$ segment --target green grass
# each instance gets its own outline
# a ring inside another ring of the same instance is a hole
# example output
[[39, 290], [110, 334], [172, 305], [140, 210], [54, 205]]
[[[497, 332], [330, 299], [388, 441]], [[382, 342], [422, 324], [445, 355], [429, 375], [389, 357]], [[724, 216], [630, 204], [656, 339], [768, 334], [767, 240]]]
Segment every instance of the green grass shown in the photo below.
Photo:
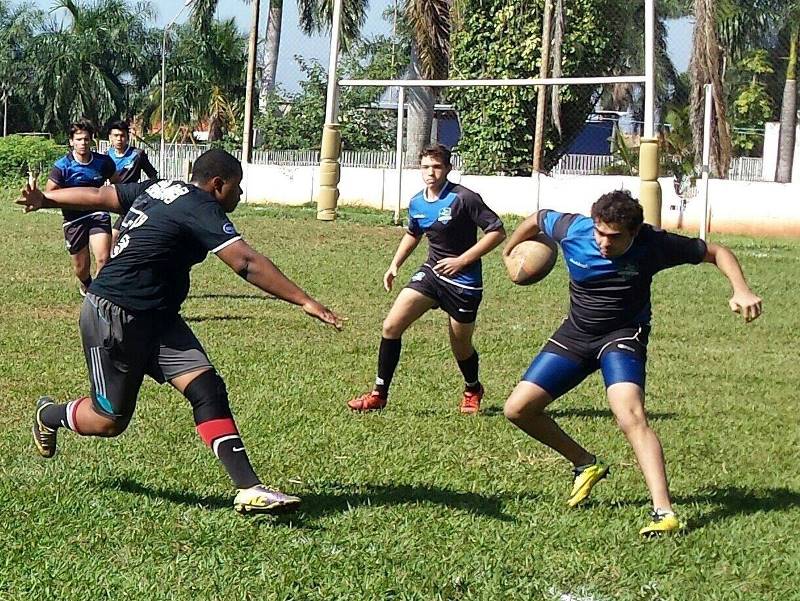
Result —
[[[800, 241], [724, 237], [739, 256], [755, 289], [765, 298], [765, 316], [747, 327], [727, 310], [728, 284], [712, 267], [683, 267], [658, 275], [654, 288], [655, 322], [650, 347], [648, 406], [653, 425], [664, 442], [675, 503], [690, 526], [682, 536], [653, 542], [639, 541], [636, 530], [647, 520], [648, 496], [631, 452], [608, 412], [597, 376], [552, 406], [565, 430], [613, 463], [613, 476], [598, 487], [587, 507], [569, 511], [564, 502], [571, 482], [568, 463], [512, 427], [503, 417], [501, 404], [568, 306], [563, 265], [536, 287], [516, 288], [506, 278], [497, 252], [485, 261], [487, 289], [476, 336], [487, 394], [483, 415], [465, 419], [455, 412], [462, 382], [448, 347], [444, 314], [429, 312], [407, 334], [389, 408], [379, 415], [351, 415], [343, 402], [366, 389], [373, 379], [380, 324], [393, 299], [379, 284], [401, 234], [385, 214], [347, 209], [338, 223], [318, 223], [311, 208], [241, 208], [235, 219], [244, 235], [315, 296], [350, 319], [340, 334], [305, 317], [299, 309], [261, 296], [212, 257], [195, 271], [184, 313], [224, 377], [250, 455], [264, 480], [305, 497], [302, 512], [292, 517], [243, 519], [230, 508], [233, 492], [223, 471], [195, 434], [189, 405], [171, 389], [146, 382], [130, 430], [113, 441], [60, 434], [58, 456], [50, 462], [35, 457], [28, 432], [34, 399], [45, 392], [63, 400], [86, 392], [87, 382], [77, 326], [79, 300], [60, 236], [60, 218], [51, 212], [24, 216], [5, 200], [0, 207], [5, 240], [1, 259], [0, 320], [2, 403], [0, 418], [0, 599], [298, 599], [527, 599], [619, 600], [797, 599], [800, 546], [794, 534], [800, 519], [800, 473], [797, 468], [798, 425], [797, 284], [800, 279]], [[400, 274], [403, 283], [423, 257], [421, 248]]]

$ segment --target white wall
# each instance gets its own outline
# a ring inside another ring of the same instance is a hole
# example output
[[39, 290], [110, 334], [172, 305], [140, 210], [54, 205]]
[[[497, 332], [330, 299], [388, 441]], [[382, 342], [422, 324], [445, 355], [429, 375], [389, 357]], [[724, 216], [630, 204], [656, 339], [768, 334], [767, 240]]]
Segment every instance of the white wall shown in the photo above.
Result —
[[[775, 179], [777, 165], [779, 134], [780, 124], [777, 122], [767, 122], [765, 125], [765, 135], [763, 151], [762, 172], [762, 180], [772, 183]], [[796, 133], [792, 175], [792, 182], [800, 183], [800, 125], [798, 125]]]
[[[635, 177], [611, 176], [560, 176], [555, 178], [542, 175], [531, 177], [465, 176], [453, 171], [451, 179], [480, 193], [487, 204], [500, 214], [528, 215], [540, 208], [550, 208], [566, 212], [588, 213], [592, 203], [603, 193], [617, 189], [627, 189], [638, 197], [639, 179]], [[800, 178], [791, 184], [713, 180], [709, 181], [710, 232], [800, 236]], [[302, 204], [313, 202], [318, 192], [318, 167], [285, 167], [248, 164], [245, 182], [248, 202], [272, 202], [284, 204]], [[339, 204], [367, 206], [387, 210], [396, 210], [398, 197], [398, 184], [395, 171], [390, 169], [342, 168]], [[674, 191], [671, 178], [661, 178], [663, 227], [697, 232], [702, 211], [702, 195], [684, 201]], [[401, 206], [406, 209], [409, 199], [423, 187], [418, 170], [404, 170], [402, 176]]]

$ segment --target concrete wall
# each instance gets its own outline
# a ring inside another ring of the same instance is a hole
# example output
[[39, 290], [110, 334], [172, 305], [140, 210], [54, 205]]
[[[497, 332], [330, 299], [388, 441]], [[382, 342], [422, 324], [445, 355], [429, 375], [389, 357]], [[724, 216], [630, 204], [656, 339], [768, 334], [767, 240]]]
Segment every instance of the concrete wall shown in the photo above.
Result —
[[[451, 179], [480, 193], [489, 206], [501, 214], [528, 215], [540, 208], [550, 208], [566, 212], [588, 213], [592, 203], [603, 193], [616, 189], [627, 189], [638, 197], [639, 179], [635, 177], [611, 176], [508, 177], [502, 176], [463, 176], [453, 171]], [[761, 235], [800, 236], [800, 183], [749, 182], [711, 180], [709, 184], [710, 232]], [[269, 202], [298, 205], [315, 201], [318, 189], [318, 167], [286, 167], [259, 165], [247, 165], [245, 183], [248, 203]], [[386, 210], [395, 210], [398, 202], [398, 183], [395, 171], [390, 169], [343, 168], [340, 186], [340, 204], [366, 206]], [[662, 221], [663, 227], [698, 232], [703, 205], [702, 194], [685, 200], [675, 193], [670, 177], [661, 180], [663, 200]], [[418, 170], [403, 170], [400, 206], [406, 209], [409, 198], [423, 187]]]

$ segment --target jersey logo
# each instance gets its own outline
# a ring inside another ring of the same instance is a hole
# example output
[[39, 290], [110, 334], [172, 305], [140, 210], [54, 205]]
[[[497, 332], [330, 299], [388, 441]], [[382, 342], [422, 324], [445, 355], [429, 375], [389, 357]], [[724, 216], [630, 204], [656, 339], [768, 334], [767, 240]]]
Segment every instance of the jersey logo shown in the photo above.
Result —
[[639, 275], [639, 271], [635, 263], [626, 263], [618, 265], [618, 271], [619, 275], [627, 279], [634, 277]]
[[148, 187], [145, 191], [152, 198], [160, 200], [169, 205], [178, 198], [189, 193], [189, 189], [180, 183], [169, 180], [164, 180], [156, 183]]
[[636, 352], [635, 349], [629, 346], [619, 343], [617, 345], [618, 348], [632, 352]]
[[139, 227], [147, 221], [148, 217], [145, 213], [132, 207], [131, 208], [128, 213], [136, 216], [130, 219], [129, 220], [127, 214], [123, 221], [120, 228], [130, 230]]
[[232, 223], [228, 222], [226, 222], [222, 227], [223, 232], [227, 234], [232, 235], [236, 234], [235, 228], [234, 227]]
[[588, 269], [588, 265], [583, 263], [578, 262], [578, 261], [571, 257], [570, 256], [569, 261], [569, 262], [579, 267], [584, 269]]
[[422, 219], [426, 218], [426, 215], [424, 214], [415, 214], [417, 215], [413, 215], [412, 218], [417, 219]]
[[452, 211], [451, 207], [443, 207], [439, 212], [437, 221], [446, 224], [452, 219]]
[[111, 249], [110, 258], [114, 258], [124, 250], [128, 246], [130, 242], [130, 235], [126, 233], [121, 236], [112, 250]]
[[425, 276], [425, 272], [421, 271], [419, 271], [412, 276], [411, 281], [416, 282], [418, 282], [422, 280]]

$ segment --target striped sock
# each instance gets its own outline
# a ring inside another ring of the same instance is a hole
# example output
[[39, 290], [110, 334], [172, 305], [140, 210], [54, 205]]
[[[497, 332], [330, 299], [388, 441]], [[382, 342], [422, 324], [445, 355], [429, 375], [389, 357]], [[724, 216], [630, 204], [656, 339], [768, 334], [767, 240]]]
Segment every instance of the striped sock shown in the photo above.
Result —
[[43, 426], [54, 430], [60, 428], [65, 428], [80, 434], [76, 419], [78, 407], [85, 401], [89, 400], [89, 397], [82, 397], [65, 404], [57, 404], [46, 407], [41, 411], [40, 418]]

